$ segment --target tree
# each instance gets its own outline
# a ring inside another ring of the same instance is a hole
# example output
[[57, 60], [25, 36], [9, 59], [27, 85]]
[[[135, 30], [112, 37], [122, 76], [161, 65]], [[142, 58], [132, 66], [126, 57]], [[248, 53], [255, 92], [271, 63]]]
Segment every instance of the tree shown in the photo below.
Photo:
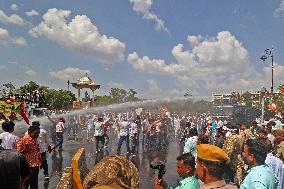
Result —
[[15, 92], [16, 88], [11, 82], [6, 83], [2, 84], [2, 86], [0, 90], [0, 94], [2, 98], [3, 98], [8, 95], [11, 94], [13, 94]]
[[100, 106], [103, 106], [111, 104], [111, 97], [106, 95], [102, 96], [97, 96], [96, 99], [96, 104]]
[[140, 99], [134, 96], [138, 93], [132, 89], [131, 88], [128, 92], [124, 89], [116, 88], [111, 88], [110, 95], [112, 104], [113, 103], [122, 103], [132, 101], [136, 101]]
[[251, 93], [247, 91], [247, 93], [246, 91], [243, 95], [242, 93], [241, 99], [244, 104], [250, 107], [252, 107], [253, 102], [252, 95]]
[[22, 86], [17, 90], [22, 93], [25, 92], [27, 93], [28, 91], [29, 93], [36, 90], [43, 91], [45, 92], [48, 88], [49, 87], [42, 86], [33, 81], [29, 81], [28, 83]]
[[72, 103], [76, 100], [75, 94], [69, 91], [63, 90], [47, 89], [44, 96], [44, 100], [49, 108], [52, 109], [60, 110], [61, 109], [65, 109], [69, 108]]
[[134, 95], [138, 94], [137, 93], [134, 89], [130, 89], [129, 91], [124, 90], [126, 89], [115, 88], [111, 88], [111, 90], [109, 93], [109, 95], [99, 96], [96, 97], [96, 104], [99, 105], [107, 105], [117, 103], [121, 103], [135, 101], [139, 101], [140, 99]]

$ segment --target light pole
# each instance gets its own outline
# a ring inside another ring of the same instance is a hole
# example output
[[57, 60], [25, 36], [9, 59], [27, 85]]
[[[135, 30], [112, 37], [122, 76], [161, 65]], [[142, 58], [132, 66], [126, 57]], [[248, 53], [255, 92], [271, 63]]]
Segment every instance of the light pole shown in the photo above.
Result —
[[274, 67], [273, 62], [273, 47], [270, 49], [268, 49], [264, 50], [264, 53], [263, 57], [262, 55], [260, 59], [265, 62], [270, 56], [271, 59], [271, 95], [273, 95], [273, 88], [274, 84], [273, 77], [273, 71]]
[[69, 90], [70, 81], [68, 79], [67, 83], [68, 87], [68, 92]]
[[263, 124], [264, 120], [264, 116], [265, 104], [265, 95], [266, 89], [267, 88], [263, 87], [261, 89], [261, 96], [262, 94], [261, 103], [261, 121]]

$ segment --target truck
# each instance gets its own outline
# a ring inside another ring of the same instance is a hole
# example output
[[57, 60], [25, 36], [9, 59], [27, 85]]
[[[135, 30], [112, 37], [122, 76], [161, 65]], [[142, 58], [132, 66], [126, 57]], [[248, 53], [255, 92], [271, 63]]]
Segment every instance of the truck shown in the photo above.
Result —
[[50, 111], [46, 108], [31, 108], [29, 111], [29, 118], [33, 118], [45, 116], [50, 115]]
[[250, 107], [245, 105], [235, 104], [215, 104], [210, 111], [209, 114], [212, 120], [222, 120], [224, 123], [225, 119], [228, 123], [229, 128], [237, 128], [238, 123], [243, 123], [249, 126], [253, 123], [251, 122], [257, 119], [256, 118], [260, 117], [261, 113], [261, 111], [255, 108]]

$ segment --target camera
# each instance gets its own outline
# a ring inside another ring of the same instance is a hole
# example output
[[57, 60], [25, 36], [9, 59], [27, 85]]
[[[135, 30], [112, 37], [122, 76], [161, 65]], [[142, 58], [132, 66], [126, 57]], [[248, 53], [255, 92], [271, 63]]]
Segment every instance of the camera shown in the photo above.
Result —
[[158, 171], [158, 179], [162, 179], [162, 178], [166, 171], [166, 167], [164, 163], [160, 161], [158, 162], [154, 161], [150, 163], [150, 168], [153, 169], [157, 169]]

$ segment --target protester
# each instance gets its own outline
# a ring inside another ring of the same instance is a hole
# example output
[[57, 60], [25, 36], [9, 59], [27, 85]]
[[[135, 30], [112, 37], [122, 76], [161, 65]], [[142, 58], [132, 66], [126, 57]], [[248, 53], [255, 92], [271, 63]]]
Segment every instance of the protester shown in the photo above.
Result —
[[[199, 184], [197, 180], [194, 175], [195, 167], [195, 157], [189, 153], [185, 153], [177, 157], [177, 172], [182, 179], [183, 180], [179, 181], [179, 185], [174, 189], [197, 189], [199, 188]], [[168, 186], [168, 185], [163, 179], [159, 180], [157, 176], [154, 189], [173, 189], [173, 187]]]
[[130, 123], [128, 122], [126, 117], [124, 117], [122, 122], [119, 125], [119, 138], [117, 150], [117, 155], [121, 155], [120, 154], [121, 147], [124, 141], [126, 141], [127, 152], [128, 154], [130, 153], [129, 140], [129, 133]]
[[64, 124], [65, 122], [65, 120], [62, 116], [59, 120], [59, 121], [56, 126], [56, 144], [53, 148], [54, 151], [57, 147], [59, 147], [59, 151], [63, 151], [62, 147], [63, 143], [63, 136], [65, 128]]
[[201, 181], [205, 184], [200, 187], [200, 189], [210, 189], [214, 188], [227, 189], [236, 189], [237, 187], [232, 185], [226, 184], [224, 179], [223, 176], [224, 172], [226, 169], [226, 161], [230, 159], [229, 158], [227, 154], [221, 149], [219, 147], [208, 144], [201, 144], [197, 146], [197, 163], [195, 171], [195, 176], [201, 180]]
[[[97, 121], [94, 122], [94, 130], [95, 128], [94, 134], [96, 141], [96, 152], [97, 152], [101, 151], [104, 146], [105, 141], [104, 134], [103, 126], [104, 126], [103, 118], [101, 117], [99, 117]], [[99, 143], [101, 143], [101, 147], [99, 149]]]
[[[41, 156], [41, 161], [42, 163], [40, 168], [44, 169], [43, 170], [44, 176], [45, 177], [44, 180], [47, 181], [49, 180], [48, 166], [47, 159], [47, 152], [51, 153], [51, 146], [49, 144], [49, 138], [48, 133], [44, 129], [40, 127], [40, 122], [38, 121], [33, 121], [32, 124], [32, 126], [36, 126], [40, 128], [40, 133], [38, 139], [37, 137], [37, 141], [39, 144]], [[28, 135], [28, 132], [26, 132], [26, 135]]]
[[49, 125], [49, 130], [50, 136], [52, 140], [52, 142], [55, 146], [57, 142], [56, 143], [57, 139], [55, 138], [57, 138], [56, 133], [56, 129], [57, 121], [56, 121], [53, 119], [48, 115], [47, 116], [48, 120], [50, 121], [52, 125], [50, 127]]
[[258, 125], [256, 121], [253, 121], [251, 128], [250, 126], [251, 135], [251, 139], [255, 139], [258, 138], [259, 133], [261, 129]]
[[284, 129], [278, 129], [274, 131], [275, 138], [274, 141], [274, 151], [276, 155], [276, 157], [277, 157], [282, 160], [283, 163], [284, 161]]
[[215, 139], [213, 143], [214, 145], [220, 147], [218, 148], [223, 148], [224, 143], [225, 139], [225, 135], [222, 129], [223, 128], [218, 128], [216, 134]]
[[130, 134], [132, 145], [131, 151], [131, 155], [135, 156], [135, 154], [138, 144], [138, 125], [134, 122], [132, 122], [130, 126]]
[[23, 155], [16, 151], [12, 150], [7, 150], [3, 148], [0, 145], [0, 187], [4, 189], [21, 189], [23, 185], [23, 183], [27, 180], [29, 175], [30, 175], [30, 168], [28, 163]]
[[109, 137], [108, 133], [110, 129], [110, 118], [108, 118], [104, 121], [103, 126], [104, 134], [103, 134], [105, 142], [104, 143], [104, 148], [108, 148], [109, 138]]
[[277, 157], [273, 155], [273, 150], [271, 146], [270, 151], [267, 155], [265, 162], [265, 164], [269, 166], [273, 171], [279, 182], [278, 188], [276, 189], [283, 189], [284, 187], [284, 163]]
[[28, 180], [24, 183], [24, 189], [28, 189], [29, 185], [31, 189], [38, 189], [38, 180], [39, 168], [41, 164], [41, 157], [39, 143], [38, 145], [37, 139], [39, 136], [40, 132], [40, 128], [37, 126], [31, 125], [28, 129], [28, 135], [25, 135], [24, 137], [17, 141], [16, 145], [16, 149], [21, 153], [24, 155], [28, 162], [30, 167], [31, 173]]
[[196, 157], [196, 152], [197, 138], [198, 140], [197, 133], [197, 129], [193, 128], [188, 131], [188, 137], [185, 141], [185, 143], [183, 153], [186, 154], [184, 153], [189, 153], [193, 156]]
[[1, 146], [5, 149], [15, 149], [16, 147], [16, 141], [20, 138], [12, 134], [14, 130], [14, 126], [15, 126], [14, 122], [10, 121], [7, 122], [3, 122], [2, 124], [2, 128], [4, 132], [0, 134]]
[[244, 180], [243, 181], [240, 187], [240, 189], [277, 189], [279, 183], [273, 171], [270, 167], [265, 164], [265, 160], [267, 156], [269, 148], [269, 147], [268, 143], [263, 140], [259, 139], [248, 139], [245, 144], [243, 152], [243, 157], [245, 162], [249, 167], [248, 173]]

